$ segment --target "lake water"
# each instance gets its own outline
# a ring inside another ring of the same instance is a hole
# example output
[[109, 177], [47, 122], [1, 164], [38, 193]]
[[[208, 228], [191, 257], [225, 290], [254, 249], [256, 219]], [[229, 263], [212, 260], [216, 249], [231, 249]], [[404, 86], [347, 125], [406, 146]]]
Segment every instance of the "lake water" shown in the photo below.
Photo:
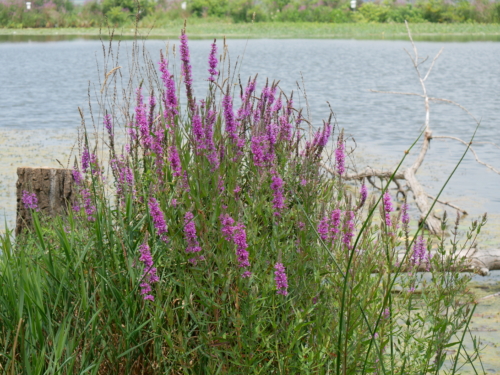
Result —
[[[279, 80], [283, 91], [297, 90], [296, 82], [304, 80], [313, 121], [316, 126], [329, 115], [327, 100], [335, 112], [339, 125], [357, 141], [356, 162], [361, 170], [365, 165], [387, 168], [395, 165], [419, 134], [424, 120], [423, 102], [420, 98], [370, 93], [369, 89], [420, 93], [421, 89], [410, 61], [404, 50], [412, 47], [407, 41], [319, 40], [227, 40], [233, 67], [237, 57], [245, 55], [239, 71], [243, 81], [259, 72], [260, 84], [267, 78]], [[24, 37], [14, 40], [0, 39], [0, 213], [6, 214], [8, 224], [13, 225], [15, 214], [15, 171], [18, 166], [58, 166], [56, 159], [66, 165], [80, 122], [78, 107], [87, 108], [89, 82], [97, 82], [97, 65], [101, 62], [102, 48], [100, 41], [79, 39], [52, 41]], [[461, 104], [482, 122], [474, 142], [500, 142], [500, 42], [446, 42], [417, 42], [421, 56], [432, 55], [445, 48], [427, 82], [428, 91], [431, 96], [449, 99]], [[500, 176], [475, 162], [472, 155], [468, 155], [444, 192], [444, 199], [449, 200], [470, 212], [472, 218], [486, 211], [492, 216], [487, 231], [480, 240], [489, 246], [498, 246], [500, 242]], [[463, 153], [465, 147], [457, 142], [433, 140], [427, 157], [417, 176], [431, 194], [435, 195]], [[433, 104], [431, 108], [431, 126], [435, 135], [452, 135], [469, 141], [476, 124], [461, 110], [450, 105]], [[489, 300], [491, 305], [481, 304], [473, 321], [474, 333], [480, 335], [488, 347], [485, 353], [487, 373], [495, 373], [498, 363], [500, 338], [495, 328], [493, 333], [489, 327], [493, 321], [498, 322], [498, 301]], [[211, 41], [195, 40], [190, 43], [197, 97], [201, 98], [206, 89], [206, 63]], [[500, 170], [500, 149], [486, 144], [476, 144], [476, 150], [482, 160]], [[474, 278], [489, 295], [499, 290], [499, 272], [494, 272], [489, 278]], [[145, 45], [154, 58], [158, 58], [160, 49], [165, 49], [166, 40], [149, 40]], [[123, 56], [131, 42], [123, 42]]]
[[[394, 165], [420, 133], [424, 118], [422, 98], [372, 93], [369, 89], [420, 93], [421, 89], [412, 65], [404, 49], [412, 49], [407, 41], [361, 40], [270, 40], [227, 40], [233, 67], [238, 56], [244, 58], [238, 67], [243, 82], [251, 75], [258, 73], [262, 85], [266, 78], [280, 80], [280, 85], [285, 92], [298, 89], [295, 82], [304, 80], [313, 121], [316, 126], [328, 115], [328, 101], [335, 112], [339, 125], [357, 141], [357, 167], [361, 169], [366, 165], [387, 168]], [[15, 183], [11, 170], [21, 162], [31, 165], [54, 165], [66, 156], [80, 122], [77, 107], [87, 108], [89, 82], [97, 82], [97, 64], [101, 62], [102, 48], [99, 40], [41, 41], [24, 37], [20, 42], [0, 41], [0, 125], [2, 154], [13, 166], [2, 164], [1, 203], [10, 221], [13, 216], [13, 204], [7, 200], [5, 191]], [[461, 104], [482, 122], [475, 140], [500, 143], [500, 43], [496, 42], [416, 42], [421, 56], [432, 55], [445, 48], [426, 83], [431, 96], [449, 99]], [[486, 211], [494, 218], [500, 214], [500, 176], [475, 162], [472, 155], [468, 155], [444, 192], [444, 197], [476, 216]], [[461, 156], [464, 146], [454, 141], [434, 141], [418, 176], [431, 194], [435, 195]], [[469, 141], [476, 124], [460, 109], [451, 105], [433, 104], [431, 108], [431, 126], [435, 135], [452, 135]], [[198, 98], [206, 91], [206, 62], [211, 42], [207, 40], [193, 40], [190, 45]], [[500, 148], [478, 144], [474, 146], [482, 160], [500, 170]], [[149, 40], [145, 45], [154, 58], [159, 58], [159, 49], [165, 49], [166, 40]], [[123, 56], [131, 42], [123, 41], [122, 50]], [[27, 146], [32, 153], [22, 152]], [[36, 159], [23, 159], [28, 154]]]

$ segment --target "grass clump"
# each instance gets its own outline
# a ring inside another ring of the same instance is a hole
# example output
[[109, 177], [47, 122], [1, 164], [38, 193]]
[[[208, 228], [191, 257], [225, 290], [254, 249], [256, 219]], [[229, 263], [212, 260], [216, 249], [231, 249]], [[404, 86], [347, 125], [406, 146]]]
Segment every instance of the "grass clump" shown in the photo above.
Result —
[[[120, 80], [118, 69], [109, 69], [101, 88], [100, 109], [105, 140], [92, 139], [87, 132], [80, 143], [80, 159], [72, 171], [76, 190], [66, 217], [48, 219], [38, 212], [36, 196], [26, 191], [23, 202], [31, 211], [30, 228], [15, 239], [8, 233], [1, 237], [0, 274], [0, 367], [8, 373], [175, 374], [250, 373], [391, 374], [456, 373], [464, 363], [475, 366], [477, 348], [464, 348], [463, 342], [474, 307], [473, 297], [466, 292], [470, 276], [460, 274], [459, 252], [470, 246], [484, 222], [474, 224], [462, 245], [454, 237], [451, 250], [445, 249], [444, 240], [425, 239], [420, 228], [412, 234], [406, 203], [396, 214], [390, 193], [369, 193], [364, 185], [358, 193], [345, 182], [345, 139], [330, 117], [315, 131], [302, 111], [294, 107], [294, 96], [283, 93], [276, 82], [266, 82], [260, 91], [253, 76], [243, 86], [230, 68], [225, 48], [219, 60], [215, 41], [208, 60], [208, 91], [204, 100], [195, 98], [187, 38], [183, 32], [180, 51], [180, 80], [174, 79], [175, 57], [159, 55], [159, 74], [148, 52], [133, 45], [132, 78]], [[117, 54], [104, 49], [107, 61], [118, 67]], [[332, 177], [325, 174], [321, 164], [329, 164], [337, 173]], [[105, 144], [110, 163], [98, 151]], [[127, 130], [124, 143], [119, 135], [120, 126]], [[415, 271], [428, 269], [429, 279]]]

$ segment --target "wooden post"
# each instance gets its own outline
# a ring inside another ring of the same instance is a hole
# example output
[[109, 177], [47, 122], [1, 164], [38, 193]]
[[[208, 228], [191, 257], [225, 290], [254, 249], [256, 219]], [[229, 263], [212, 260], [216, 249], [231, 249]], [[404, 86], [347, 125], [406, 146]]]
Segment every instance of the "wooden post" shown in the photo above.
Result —
[[38, 168], [24, 167], [19, 167], [17, 170], [18, 180], [16, 184], [17, 192], [17, 200], [16, 235], [19, 235], [23, 229], [30, 225], [31, 222], [29, 210], [25, 208], [22, 199], [23, 190], [36, 194], [38, 201], [38, 207], [40, 212], [51, 217], [66, 213], [69, 205], [74, 195], [74, 183], [71, 170], [45, 167]]

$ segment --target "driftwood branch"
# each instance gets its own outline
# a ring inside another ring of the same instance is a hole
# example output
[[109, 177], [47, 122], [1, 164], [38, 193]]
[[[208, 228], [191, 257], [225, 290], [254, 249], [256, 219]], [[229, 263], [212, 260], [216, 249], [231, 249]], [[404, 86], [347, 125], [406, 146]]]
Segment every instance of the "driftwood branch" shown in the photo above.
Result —
[[500, 175], [500, 171], [488, 164], [481, 161], [478, 156], [475, 150], [474, 150], [469, 142], [466, 142], [461, 139], [457, 137], [451, 136], [434, 136], [433, 139], [450, 139], [455, 140], [469, 147], [469, 149], [473, 154], [477, 162], [485, 166], [494, 172]]
[[468, 215], [468, 212], [453, 204], [449, 202], [438, 199], [428, 194], [428, 198], [429, 198], [434, 201], [435, 200], [439, 203], [445, 205], [449, 206], [449, 207], [453, 208], [458, 211], [463, 215]]

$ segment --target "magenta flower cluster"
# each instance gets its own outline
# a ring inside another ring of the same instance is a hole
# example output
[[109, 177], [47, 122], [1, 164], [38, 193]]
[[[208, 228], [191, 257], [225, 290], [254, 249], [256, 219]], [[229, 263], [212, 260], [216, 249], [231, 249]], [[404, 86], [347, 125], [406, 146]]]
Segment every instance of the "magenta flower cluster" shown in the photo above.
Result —
[[124, 197], [124, 194], [127, 193], [135, 194], [134, 185], [134, 175], [132, 170], [127, 164], [125, 157], [121, 154], [120, 158], [113, 159], [109, 162], [115, 174], [116, 180], [116, 192], [119, 197]]
[[192, 69], [190, 63], [190, 54], [188, 44], [188, 38], [183, 29], [180, 39], [180, 55], [182, 63], [181, 68], [182, 74], [184, 78], [186, 88], [186, 92], [188, 100], [188, 106], [193, 113], [195, 109], [195, 101], [193, 96], [192, 81]]
[[140, 293], [143, 297], [144, 300], [154, 301], [154, 296], [151, 294], [152, 290], [151, 284], [159, 281], [159, 277], [157, 275], [157, 270], [154, 266], [153, 260], [150, 251], [150, 249], [147, 243], [143, 243], [139, 248], [140, 254], [139, 260], [143, 263], [144, 269], [142, 277], [142, 281], [140, 285], [141, 289]]
[[[188, 211], [184, 217], [184, 233], [187, 244], [186, 251], [188, 253], [196, 253], [201, 252], [201, 248], [197, 239], [196, 230], [194, 219], [194, 215]], [[196, 258], [191, 258], [189, 261], [194, 264], [196, 263]]]
[[366, 201], [368, 194], [368, 190], [365, 184], [362, 184], [361, 188], [360, 189], [360, 203], [359, 205], [360, 207], [363, 206]]
[[154, 198], [151, 197], [149, 200], [149, 204], [150, 214], [152, 218], [154, 226], [158, 235], [163, 242], [168, 242], [167, 232], [168, 230], [167, 225], [165, 221], [164, 215], [160, 208], [158, 201]]
[[409, 214], [408, 212], [409, 206], [407, 203], [403, 203], [401, 206], [401, 213], [402, 211], [401, 221], [403, 224], [404, 228], [407, 228], [409, 224], [410, 220]]
[[168, 69], [168, 63], [161, 54], [159, 64], [160, 68], [161, 76], [165, 89], [165, 93], [163, 99], [165, 109], [164, 112], [164, 117], [166, 120], [166, 124], [167, 128], [174, 126], [174, 117], [179, 113], [177, 108], [178, 104], [176, 93], [175, 82], [173, 78]]
[[271, 189], [273, 192], [273, 207], [276, 211], [274, 213], [275, 216], [280, 216], [281, 212], [285, 208], [284, 199], [284, 183], [282, 179], [276, 172], [272, 177]]
[[288, 295], [288, 285], [286, 271], [284, 265], [281, 263], [276, 263], [274, 267], [275, 269], [275, 279], [274, 277], [276, 288], [277, 294], [284, 295], [284, 296]]
[[83, 181], [83, 177], [79, 170], [75, 168], [75, 169], [72, 170], [72, 174], [73, 178], [74, 181], [77, 186], [81, 185]]
[[392, 226], [392, 222], [390, 213], [394, 210], [392, 202], [391, 197], [388, 191], [386, 191], [383, 196], [383, 206], [385, 218], [385, 223], [387, 227], [391, 227]]
[[104, 117], [103, 122], [106, 130], [110, 138], [114, 137], [113, 136], [112, 119], [110, 114], [106, 114]]
[[85, 212], [87, 216], [87, 220], [90, 222], [94, 222], [96, 220], [94, 216], [96, 212], [96, 206], [93, 204], [90, 191], [89, 189], [82, 189], [81, 194], [83, 199], [84, 207]]
[[417, 266], [423, 263], [423, 262], [427, 262], [427, 267], [429, 268], [430, 255], [427, 251], [426, 244], [426, 242], [423, 236], [419, 236], [416, 241], [414, 245], [413, 253], [411, 257], [411, 261], [413, 265], [417, 265]]
[[26, 208], [34, 210], [38, 210], [38, 201], [37, 197], [35, 193], [30, 193], [27, 191], [23, 191], [22, 196], [22, 200], [23, 204]]
[[341, 176], [345, 173], [345, 148], [344, 143], [342, 137], [339, 137], [339, 141], [337, 143], [337, 147], [335, 151], [336, 172]]
[[208, 80], [212, 82], [215, 82], [215, 78], [218, 74], [217, 67], [218, 62], [217, 55], [217, 47], [215, 39], [214, 42], [211, 46], [211, 50], [209, 55], [208, 64], [209, 62], [209, 67], [208, 71], [210, 76], [209, 76]]
[[354, 231], [355, 227], [354, 220], [355, 215], [353, 211], [346, 211], [345, 214], [343, 233], [342, 241], [347, 248], [350, 249], [352, 248], [352, 239], [354, 235]]
[[[331, 212], [330, 216], [326, 215], [322, 218], [318, 224], [317, 230], [322, 240], [333, 244], [339, 238], [339, 234], [341, 230], [342, 218], [342, 212], [340, 209], [336, 209]], [[345, 213], [345, 218], [343, 242], [347, 245], [350, 245], [350, 241], [353, 235], [354, 225], [353, 221], [354, 217], [354, 213], [351, 210]]]
[[224, 237], [227, 241], [232, 242], [236, 245], [236, 252], [238, 264], [238, 267], [245, 269], [242, 275], [243, 278], [251, 276], [251, 272], [247, 269], [250, 267], [249, 254], [247, 250], [248, 246], [246, 238], [246, 229], [244, 223], [237, 223], [234, 225], [235, 221], [228, 214], [224, 214], [219, 217], [222, 226], [221, 231]]

